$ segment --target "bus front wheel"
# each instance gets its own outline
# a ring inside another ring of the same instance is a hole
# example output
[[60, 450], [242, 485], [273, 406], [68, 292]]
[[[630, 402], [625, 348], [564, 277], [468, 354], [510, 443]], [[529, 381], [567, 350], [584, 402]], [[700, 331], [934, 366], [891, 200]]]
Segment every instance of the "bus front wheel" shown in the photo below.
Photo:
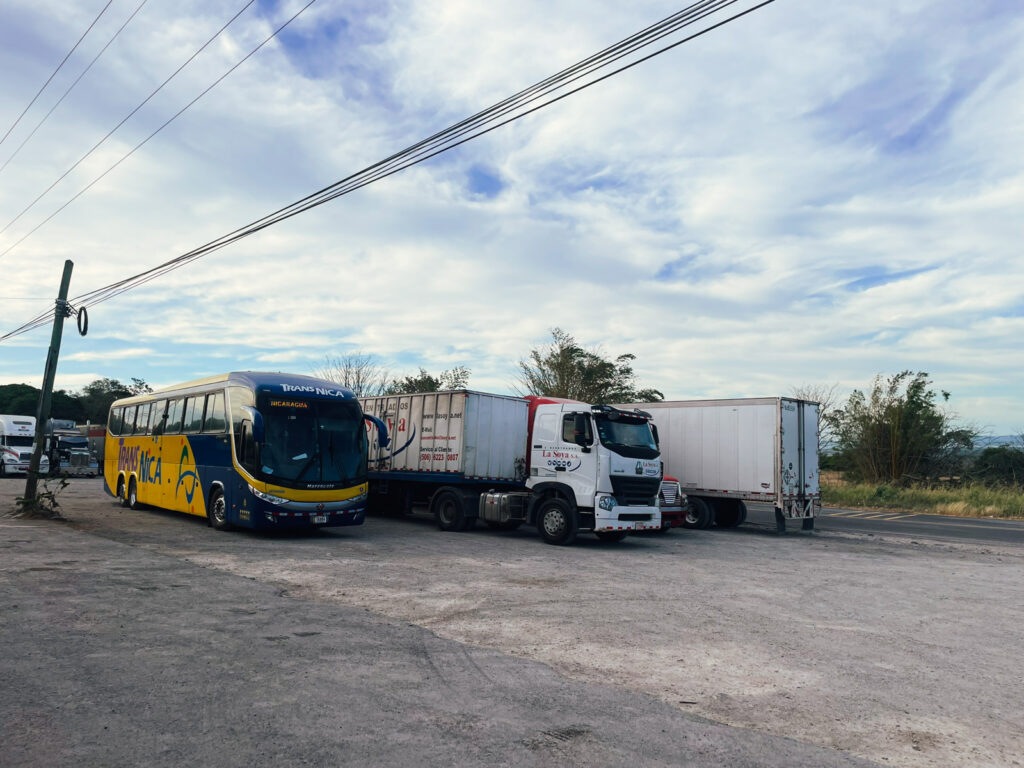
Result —
[[230, 530], [231, 526], [227, 519], [226, 502], [223, 493], [219, 490], [214, 490], [211, 495], [207, 510], [208, 517], [210, 525], [216, 530], [221, 531]]
[[138, 508], [137, 486], [135, 478], [129, 480], [127, 493], [125, 497], [125, 506], [133, 510]]

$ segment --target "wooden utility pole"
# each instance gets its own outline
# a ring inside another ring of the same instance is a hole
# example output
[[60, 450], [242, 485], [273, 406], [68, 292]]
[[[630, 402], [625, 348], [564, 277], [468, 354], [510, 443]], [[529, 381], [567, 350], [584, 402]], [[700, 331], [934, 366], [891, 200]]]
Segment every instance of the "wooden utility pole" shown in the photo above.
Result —
[[61, 342], [64, 321], [71, 313], [67, 298], [73, 266], [72, 260], [66, 260], [56, 303], [52, 334], [45, 367], [41, 391], [36, 416], [35, 438], [25, 487], [24, 500], [27, 505], [35, 505], [39, 469], [45, 438], [46, 429], [51, 410], [52, 393]]

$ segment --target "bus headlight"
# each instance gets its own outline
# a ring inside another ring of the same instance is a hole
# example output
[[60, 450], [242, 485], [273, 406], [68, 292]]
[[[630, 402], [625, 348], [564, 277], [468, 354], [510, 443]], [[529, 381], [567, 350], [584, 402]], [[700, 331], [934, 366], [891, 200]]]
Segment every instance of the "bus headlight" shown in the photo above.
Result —
[[247, 487], [258, 499], [276, 505], [283, 505], [289, 503], [290, 500], [262, 492], [250, 485]]
[[614, 496], [604, 495], [599, 498], [598, 507], [608, 512], [618, 505]]

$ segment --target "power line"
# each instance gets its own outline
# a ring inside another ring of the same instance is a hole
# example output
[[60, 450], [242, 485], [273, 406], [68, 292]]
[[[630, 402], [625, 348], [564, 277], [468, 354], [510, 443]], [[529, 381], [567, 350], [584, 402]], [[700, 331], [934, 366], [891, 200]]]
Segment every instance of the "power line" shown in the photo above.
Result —
[[[72, 300], [76, 304], [94, 306], [179, 268], [241, 239], [310, 209], [431, 158], [581, 91], [774, 2], [766, 0], [559, 94], [555, 92], [671, 34], [706, 18], [740, 0], [701, 0], [683, 10], [536, 84], [387, 158], [230, 233], [148, 270], [79, 296]], [[51, 310], [0, 337], [1, 341], [48, 323], [53, 314]]]
[[97, 61], [149, 0], [143, 0], [96, 55], [57, 101], [37, 124], [0, 168], [0, 174], [4, 170], [62, 102], [83, 78]]
[[23, 111], [0, 140], [0, 146], [4, 142], [45, 89], [53, 79], [89, 32], [102, 16], [111, 4], [112, 0], [109, 0], [86, 30], [67, 54], [63, 58], [54, 71], [35, 95]]
[[56, 216], [132, 155], [188, 109], [280, 33], [287, 26], [313, 4], [317, 0], [309, 0], [305, 5], [210, 85], [113, 164], [19, 239], [0, 252], [0, 259], [23, 242]]
[[[133, 116], [204, 50], [232, 23], [256, 1], [248, 0], [242, 8], [166, 79], [139, 104], [134, 108], [86, 153], [61, 175], [0, 230], [0, 234], [6, 231], [41, 200], [48, 193], [83, 162], [129, 119]], [[4, 253], [10, 250], [9, 247]]]

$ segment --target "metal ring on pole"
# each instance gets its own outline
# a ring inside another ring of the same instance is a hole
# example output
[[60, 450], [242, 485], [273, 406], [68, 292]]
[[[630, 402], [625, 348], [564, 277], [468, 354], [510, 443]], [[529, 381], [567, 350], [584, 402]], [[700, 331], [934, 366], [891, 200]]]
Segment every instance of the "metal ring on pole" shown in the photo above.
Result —
[[80, 335], [84, 337], [87, 333], [88, 329], [88, 314], [86, 309], [84, 306], [77, 309], [77, 324]]

